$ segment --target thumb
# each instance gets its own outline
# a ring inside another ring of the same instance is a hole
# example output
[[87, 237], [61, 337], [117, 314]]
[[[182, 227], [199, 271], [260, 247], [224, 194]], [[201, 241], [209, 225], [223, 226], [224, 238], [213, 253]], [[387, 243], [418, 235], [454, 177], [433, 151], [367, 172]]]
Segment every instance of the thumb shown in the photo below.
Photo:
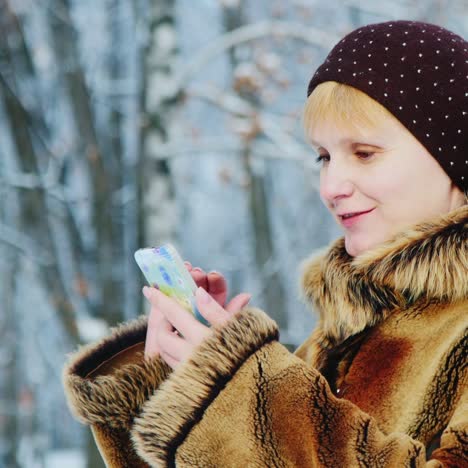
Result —
[[231, 314], [233, 314], [237, 312], [243, 308], [249, 303], [251, 298], [251, 294], [247, 293], [241, 293], [236, 296], [232, 298], [226, 306], [225, 309], [227, 311]]

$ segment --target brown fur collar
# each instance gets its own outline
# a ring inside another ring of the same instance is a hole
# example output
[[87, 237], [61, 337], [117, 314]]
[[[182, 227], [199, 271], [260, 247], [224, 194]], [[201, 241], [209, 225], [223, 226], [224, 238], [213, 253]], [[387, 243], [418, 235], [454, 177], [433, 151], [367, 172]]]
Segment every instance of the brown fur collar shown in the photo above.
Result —
[[326, 252], [303, 261], [301, 285], [304, 298], [314, 306], [320, 315], [319, 328], [314, 332], [315, 340], [324, 348], [338, 345], [350, 336], [378, 323], [396, 308], [407, 308], [420, 301], [448, 303], [468, 299], [468, 206], [464, 206], [439, 218], [416, 225], [375, 248], [353, 258], [345, 250], [343, 237], [336, 241]]

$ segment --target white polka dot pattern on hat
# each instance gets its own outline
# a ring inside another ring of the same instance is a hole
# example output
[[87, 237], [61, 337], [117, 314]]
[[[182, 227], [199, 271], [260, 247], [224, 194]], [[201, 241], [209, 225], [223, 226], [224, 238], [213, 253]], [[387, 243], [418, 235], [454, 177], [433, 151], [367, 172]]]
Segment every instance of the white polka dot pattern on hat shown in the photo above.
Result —
[[391, 21], [362, 27], [350, 33], [332, 50], [327, 58], [327, 69], [319, 68], [309, 84], [309, 92], [323, 81], [336, 81], [356, 87], [378, 101], [399, 119], [439, 162], [454, 182], [464, 190], [468, 190], [468, 166], [464, 163], [468, 148], [468, 140], [464, 128], [468, 133], [468, 43], [461, 37], [439, 26], [413, 21]]

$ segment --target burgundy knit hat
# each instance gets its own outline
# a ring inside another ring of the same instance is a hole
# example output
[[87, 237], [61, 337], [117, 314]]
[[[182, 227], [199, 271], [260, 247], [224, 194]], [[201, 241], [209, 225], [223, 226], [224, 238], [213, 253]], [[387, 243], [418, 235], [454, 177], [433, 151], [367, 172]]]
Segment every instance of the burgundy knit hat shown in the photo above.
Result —
[[461, 37], [439, 26], [415, 21], [391, 21], [383, 23], [368, 25], [355, 30], [343, 38], [332, 50], [323, 64], [317, 69], [308, 86], [308, 97], [319, 83], [334, 81], [349, 85], [362, 91], [385, 107], [418, 139], [439, 163], [454, 183], [466, 193], [468, 189], [468, 42]]

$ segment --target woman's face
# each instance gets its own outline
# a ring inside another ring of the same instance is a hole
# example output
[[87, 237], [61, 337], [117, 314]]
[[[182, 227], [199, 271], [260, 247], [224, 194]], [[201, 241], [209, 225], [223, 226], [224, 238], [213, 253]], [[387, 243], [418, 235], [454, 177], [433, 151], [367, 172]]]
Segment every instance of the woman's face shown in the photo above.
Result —
[[[344, 231], [346, 251], [352, 256], [356, 256], [387, 240], [406, 227], [444, 213], [463, 205], [464, 197], [438, 163], [414, 136], [397, 120], [388, 115], [374, 128], [338, 128], [331, 122], [326, 121], [315, 124], [309, 136], [317, 149], [322, 166], [320, 177], [320, 197]], [[353, 213], [363, 213], [352, 217], [342, 216]]]

